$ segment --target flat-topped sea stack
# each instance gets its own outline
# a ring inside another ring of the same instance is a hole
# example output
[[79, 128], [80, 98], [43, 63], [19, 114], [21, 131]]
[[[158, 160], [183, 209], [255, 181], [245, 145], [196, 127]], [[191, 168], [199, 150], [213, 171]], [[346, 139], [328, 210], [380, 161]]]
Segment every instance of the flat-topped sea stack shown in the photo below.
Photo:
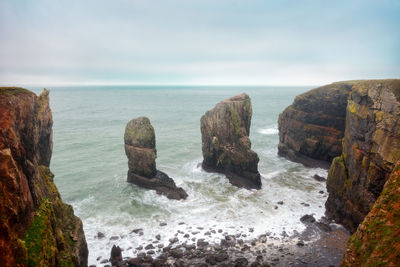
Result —
[[331, 162], [333, 158], [340, 155], [342, 151], [342, 139], [344, 135], [347, 99], [352, 87], [353, 81], [347, 82], [337, 82], [311, 90], [296, 97], [292, 105], [288, 106], [280, 115], [278, 120], [279, 136], [278, 154], [293, 161], [298, 162], [310, 167], [318, 167], [329, 168]]
[[187, 193], [181, 188], [176, 186], [174, 181], [166, 174], [156, 169], [156, 145], [154, 128], [147, 117], [138, 117], [140, 118], [133, 119], [127, 124], [124, 135], [125, 151], [128, 158], [128, 162], [129, 168], [127, 181], [148, 189], [156, 190], [157, 193], [164, 195], [171, 199], [186, 199]]
[[260, 175], [258, 171], [258, 165], [259, 159], [256, 153], [251, 150], [251, 143], [249, 137], [252, 112], [251, 100], [248, 95], [244, 93], [225, 100], [219, 103], [212, 109], [208, 111], [202, 116], [201, 121], [202, 146], [203, 160], [202, 166], [206, 171], [224, 173], [233, 185], [250, 189], [261, 189], [261, 182]]

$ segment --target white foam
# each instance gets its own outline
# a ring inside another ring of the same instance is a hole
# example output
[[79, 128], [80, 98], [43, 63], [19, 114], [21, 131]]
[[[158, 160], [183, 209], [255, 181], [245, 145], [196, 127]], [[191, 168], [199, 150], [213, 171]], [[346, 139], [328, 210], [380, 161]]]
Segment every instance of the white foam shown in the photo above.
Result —
[[275, 127], [273, 128], [266, 128], [258, 129], [258, 131], [257, 132], [264, 135], [274, 135], [279, 133], [279, 130]]

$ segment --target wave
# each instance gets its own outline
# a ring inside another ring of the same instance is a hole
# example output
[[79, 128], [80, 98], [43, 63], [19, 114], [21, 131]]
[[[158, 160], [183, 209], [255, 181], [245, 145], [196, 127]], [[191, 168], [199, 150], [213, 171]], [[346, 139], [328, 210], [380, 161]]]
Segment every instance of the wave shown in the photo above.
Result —
[[279, 130], [278, 129], [274, 127], [275, 128], [264, 128], [258, 129], [258, 131], [257, 132], [264, 135], [274, 135], [279, 133]]

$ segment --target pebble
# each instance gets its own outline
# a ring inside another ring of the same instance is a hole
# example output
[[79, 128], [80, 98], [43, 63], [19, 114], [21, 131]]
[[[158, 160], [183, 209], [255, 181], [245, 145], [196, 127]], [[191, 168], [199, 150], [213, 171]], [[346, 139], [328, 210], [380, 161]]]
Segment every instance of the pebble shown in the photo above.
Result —
[[98, 238], [101, 239], [105, 237], [105, 236], [102, 232], [98, 232], [97, 235]]
[[158, 225], [160, 226], [163, 227], [161, 226], [166, 226], [168, 224], [164, 222], [162, 222]]

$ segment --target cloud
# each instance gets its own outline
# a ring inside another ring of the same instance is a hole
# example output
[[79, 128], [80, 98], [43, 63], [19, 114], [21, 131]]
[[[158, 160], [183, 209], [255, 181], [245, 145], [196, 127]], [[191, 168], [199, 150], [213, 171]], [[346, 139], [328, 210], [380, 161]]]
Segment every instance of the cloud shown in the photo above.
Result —
[[18, 1], [4, 0], [0, 5], [0, 80], [6, 84], [27, 83], [130, 83], [162, 84], [199, 83], [304, 84], [324, 83], [336, 79], [399, 77], [400, 71], [400, 37], [397, 33], [400, 19], [397, 15], [400, 10], [399, 4], [394, 1], [352, 1], [337, 1], [330, 3], [323, 1], [230, 1], [180, 0], [170, 1], [138, 0], [100, 1], [52, 1], [48, 0], [28, 1]]

